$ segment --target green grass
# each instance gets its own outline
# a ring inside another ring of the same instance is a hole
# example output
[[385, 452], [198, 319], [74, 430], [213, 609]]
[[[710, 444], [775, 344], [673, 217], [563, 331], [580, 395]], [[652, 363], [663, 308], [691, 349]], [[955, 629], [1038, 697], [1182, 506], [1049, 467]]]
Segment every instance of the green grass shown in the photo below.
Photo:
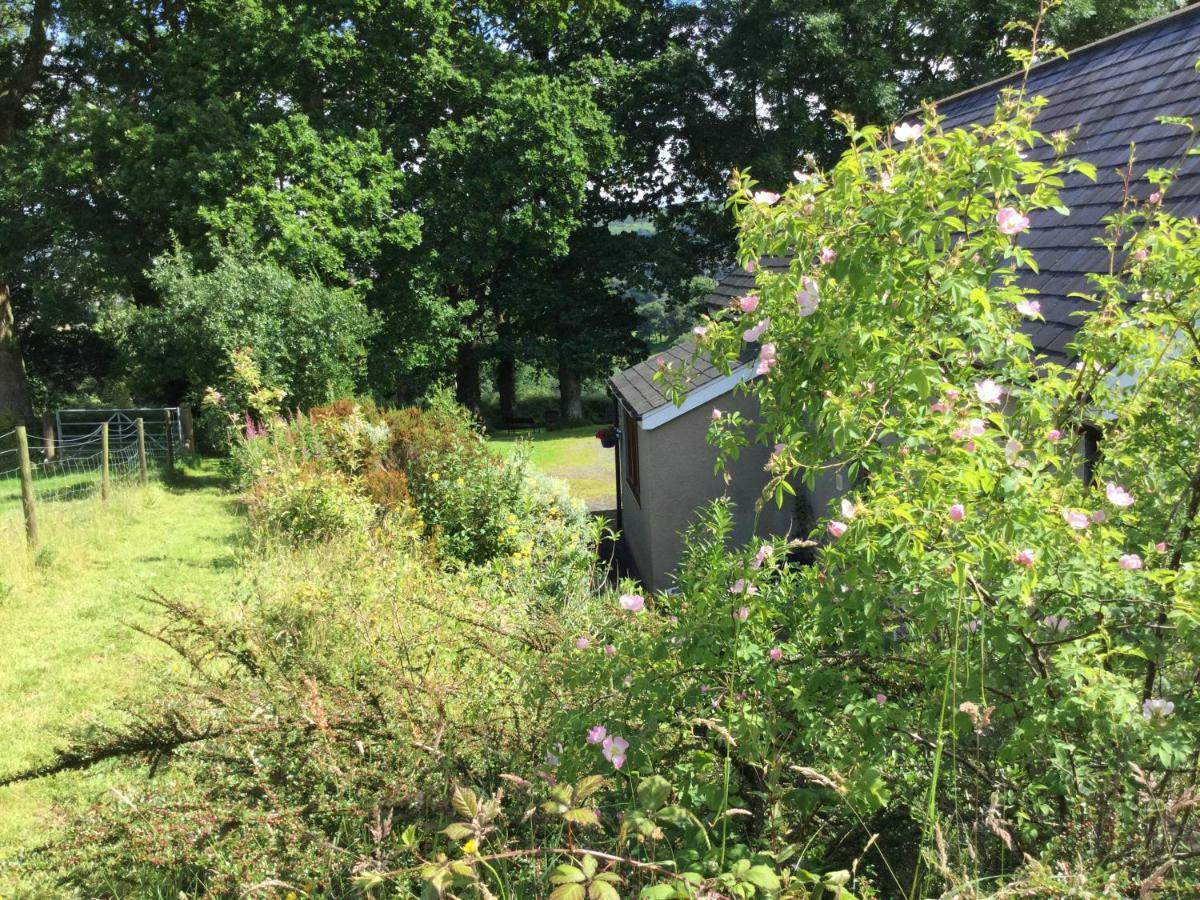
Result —
[[512, 453], [521, 445], [528, 445], [532, 466], [544, 474], [567, 481], [573, 495], [584, 502], [592, 509], [606, 509], [615, 505], [615, 494], [613, 450], [603, 448], [595, 436], [597, 426], [592, 425], [554, 431], [538, 431], [514, 436], [497, 434], [489, 437], [489, 445], [498, 452], [504, 454]]
[[[153, 626], [155, 610], [144, 598], [150, 590], [202, 604], [221, 594], [236, 574], [236, 551], [241, 523], [232, 497], [223, 492], [213, 466], [188, 470], [172, 487], [120, 488], [106, 504], [95, 498], [68, 503], [48, 503], [40, 506], [41, 548], [36, 554], [23, 549], [23, 520], [18, 509], [0, 508], [0, 609], [0, 765], [3, 774], [46, 762], [68, 729], [92, 721], [114, 721], [121, 701], [152, 691], [176, 664], [162, 646], [129, 625]], [[5, 888], [2, 860], [51, 836], [61, 811], [90, 801], [107, 787], [104, 771], [82, 774], [70, 773], [0, 789], [0, 893]]]

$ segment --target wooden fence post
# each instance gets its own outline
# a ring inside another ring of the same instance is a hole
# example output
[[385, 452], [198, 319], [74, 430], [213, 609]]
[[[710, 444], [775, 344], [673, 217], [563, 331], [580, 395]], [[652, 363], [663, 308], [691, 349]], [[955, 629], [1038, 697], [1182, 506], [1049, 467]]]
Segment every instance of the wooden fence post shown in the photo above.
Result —
[[32, 549], [36, 549], [38, 542], [38, 532], [36, 506], [33, 484], [32, 468], [29, 455], [28, 438], [25, 426], [17, 425], [16, 432], [18, 447], [20, 480], [28, 546]]
[[142, 486], [146, 486], [148, 482], [147, 460], [146, 453], [144, 419], [140, 417], [135, 420], [137, 436], [137, 448], [139, 471], [139, 482]]
[[175, 466], [175, 454], [173, 428], [173, 417], [170, 409], [165, 410], [166, 434], [166, 461], [168, 472], [173, 474]]
[[189, 404], [184, 403], [179, 405], [180, 425], [181, 425], [183, 440], [183, 448], [189, 453], [195, 453], [194, 430], [192, 409]]
[[54, 460], [56, 456], [56, 443], [55, 420], [53, 414], [48, 413], [43, 416], [43, 437], [46, 459], [50, 461]]
[[105, 501], [109, 500], [110, 490], [109, 459], [109, 423], [105, 422], [101, 424], [101, 498]]

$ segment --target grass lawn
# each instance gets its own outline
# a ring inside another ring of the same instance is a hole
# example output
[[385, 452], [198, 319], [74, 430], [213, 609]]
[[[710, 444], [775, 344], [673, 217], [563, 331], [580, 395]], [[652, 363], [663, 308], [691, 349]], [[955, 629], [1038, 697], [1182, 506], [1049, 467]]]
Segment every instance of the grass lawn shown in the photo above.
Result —
[[541, 431], [512, 435], [495, 434], [489, 438], [489, 445], [500, 454], [513, 453], [518, 446], [525, 445], [529, 447], [531, 464], [537, 469], [547, 475], [565, 480], [574, 496], [586, 503], [591, 510], [609, 509], [615, 506], [615, 495], [613, 450], [603, 448], [594, 435], [599, 426], [590, 425], [553, 431]]
[[[96, 498], [67, 503], [47, 503], [39, 506], [42, 547], [35, 555], [24, 551], [22, 516], [9, 504], [0, 511], [0, 617], [0, 773], [5, 774], [47, 761], [65, 730], [90, 720], [111, 722], [122, 699], [153, 690], [174, 662], [166, 649], [128, 625], [153, 625], [154, 610], [143, 598], [151, 590], [199, 603], [218, 595], [234, 577], [240, 521], [232, 498], [222, 491], [213, 467], [187, 470], [175, 487], [119, 488], [106, 505]], [[81, 774], [69, 773], [0, 789], [0, 894], [7, 893], [3, 861], [24, 848], [48, 840], [59, 809], [94, 799], [107, 785], [103, 770]]]

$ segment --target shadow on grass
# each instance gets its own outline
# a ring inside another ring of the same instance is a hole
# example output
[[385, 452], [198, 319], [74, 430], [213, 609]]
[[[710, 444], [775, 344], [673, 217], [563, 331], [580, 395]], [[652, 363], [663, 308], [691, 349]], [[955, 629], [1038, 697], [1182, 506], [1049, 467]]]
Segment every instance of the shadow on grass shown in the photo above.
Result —
[[595, 424], [580, 425], [553, 429], [541, 428], [517, 431], [506, 431], [502, 429], [488, 430], [487, 435], [488, 441], [513, 443], [523, 441], [535, 443], [554, 441], [571, 438], [594, 437], [597, 429], [604, 426]]
[[163, 471], [162, 475], [164, 484], [173, 491], [183, 491], [203, 489], [224, 489], [229, 487], [230, 481], [219, 460], [204, 458], [189, 458], [178, 462], [173, 472]]

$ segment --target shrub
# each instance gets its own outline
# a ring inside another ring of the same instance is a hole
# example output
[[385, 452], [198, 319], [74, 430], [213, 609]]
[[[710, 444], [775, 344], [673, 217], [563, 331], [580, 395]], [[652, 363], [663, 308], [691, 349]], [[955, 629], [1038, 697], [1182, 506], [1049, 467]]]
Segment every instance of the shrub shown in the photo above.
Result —
[[256, 485], [248, 504], [253, 525], [260, 532], [296, 543], [325, 540], [364, 532], [375, 521], [375, 508], [343, 475], [317, 467], [305, 467], [276, 476], [267, 477]]
[[[284, 392], [287, 407], [306, 408], [355, 392], [365, 371], [365, 346], [376, 325], [358, 296], [348, 290], [330, 287], [312, 278], [300, 278], [271, 261], [255, 258], [237, 250], [217, 249], [212, 268], [205, 269], [179, 250], [157, 260], [149, 275], [162, 300], [161, 305], [138, 312], [128, 329], [133, 353], [144, 373], [174, 372], [194, 406], [199, 407], [207, 389], [239, 399], [232, 353], [239, 348], [248, 348], [264, 386]], [[250, 408], [239, 406], [231, 410], [239, 420]], [[148, 383], [144, 387], [153, 394], [160, 385]], [[223, 442], [214, 449], [225, 450]]]

